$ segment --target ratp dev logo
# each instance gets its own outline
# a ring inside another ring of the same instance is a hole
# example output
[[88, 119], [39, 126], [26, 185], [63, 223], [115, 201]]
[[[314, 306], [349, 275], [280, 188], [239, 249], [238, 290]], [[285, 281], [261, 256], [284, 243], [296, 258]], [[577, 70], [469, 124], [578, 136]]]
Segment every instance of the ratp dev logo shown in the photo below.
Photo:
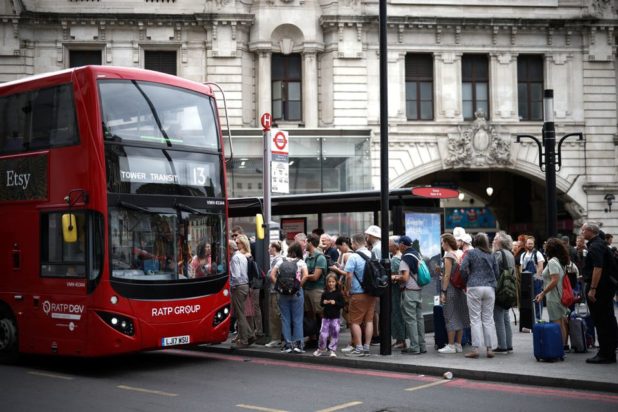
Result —
[[63, 303], [54, 303], [46, 300], [43, 304], [43, 312], [52, 318], [61, 319], [80, 320], [81, 316], [84, 311], [84, 305]]
[[46, 300], [43, 304], [43, 310], [46, 315], [49, 315], [49, 313], [51, 309], [51, 304], [50, 302]]

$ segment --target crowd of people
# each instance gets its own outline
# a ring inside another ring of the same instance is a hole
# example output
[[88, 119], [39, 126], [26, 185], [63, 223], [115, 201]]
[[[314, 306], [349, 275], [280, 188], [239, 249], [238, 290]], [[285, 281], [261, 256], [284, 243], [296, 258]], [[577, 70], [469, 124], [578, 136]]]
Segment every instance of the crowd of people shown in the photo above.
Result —
[[[535, 237], [520, 235], [515, 241], [504, 231], [497, 232], [491, 241], [486, 233], [471, 234], [459, 227], [440, 237], [443, 255], [434, 270], [448, 338], [445, 346], [439, 349], [440, 354], [463, 354], [466, 358], [494, 357], [496, 353], [511, 353], [513, 346], [510, 311], [521, 302], [504, 303], [501, 277], [511, 272], [519, 282], [522, 272], [530, 272], [533, 277], [535, 316], [540, 320], [545, 309], [548, 321], [559, 324], [565, 348], [569, 347], [568, 317], [573, 309], [562, 305], [563, 278], [567, 276], [577, 297], [589, 307], [598, 338], [599, 351], [587, 363], [615, 363], [618, 332], [614, 313], [615, 269], [616, 249], [611, 246], [611, 235], [605, 235], [596, 223], [584, 223], [574, 246], [570, 246], [568, 237], [547, 239], [538, 249]], [[309, 234], [299, 233], [290, 244], [272, 242], [269, 247], [270, 267], [267, 276], [266, 301], [269, 306], [269, 331], [262, 330], [259, 289], [251, 289], [248, 277], [248, 263], [251, 258], [251, 243], [239, 225], [233, 228], [230, 243], [230, 280], [233, 310], [236, 321], [235, 347], [244, 349], [266, 334], [272, 338], [265, 346], [289, 353], [312, 349], [315, 356], [337, 356], [339, 335], [344, 323], [351, 334], [351, 345], [338, 350], [348, 356], [369, 356], [371, 343], [380, 342], [378, 326], [379, 299], [363, 289], [363, 280], [368, 259], [382, 259], [381, 229], [372, 224], [361, 234], [335, 237], [317, 230]], [[418, 242], [405, 235], [389, 237], [391, 305], [391, 344], [405, 354], [420, 355], [427, 352], [423, 314], [422, 286], [419, 281], [419, 266], [423, 260]], [[464, 354], [463, 336], [470, 334], [471, 348]]]

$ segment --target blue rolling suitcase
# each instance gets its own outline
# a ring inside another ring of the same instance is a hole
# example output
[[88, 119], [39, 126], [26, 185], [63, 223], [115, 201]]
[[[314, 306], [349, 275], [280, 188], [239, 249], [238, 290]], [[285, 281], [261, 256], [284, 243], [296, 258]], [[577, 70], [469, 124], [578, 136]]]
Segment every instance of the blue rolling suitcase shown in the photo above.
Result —
[[534, 355], [537, 361], [549, 361], [564, 360], [564, 349], [560, 325], [553, 323], [535, 323], [533, 326], [533, 337]]
[[435, 305], [433, 308], [434, 335], [435, 341], [435, 349], [440, 349], [444, 347], [448, 342], [448, 338], [445, 321], [443, 309], [442, 305]]

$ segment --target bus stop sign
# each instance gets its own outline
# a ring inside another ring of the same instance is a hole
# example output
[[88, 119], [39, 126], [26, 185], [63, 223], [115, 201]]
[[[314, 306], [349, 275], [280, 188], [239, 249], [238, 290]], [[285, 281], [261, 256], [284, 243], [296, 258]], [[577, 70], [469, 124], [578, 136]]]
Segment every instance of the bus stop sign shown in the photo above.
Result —
[[261, 116], [260, 121], [263, 128], [263, 131], [269, 131], [272, 125], [272, 117], [270, 113], [265, 113]]

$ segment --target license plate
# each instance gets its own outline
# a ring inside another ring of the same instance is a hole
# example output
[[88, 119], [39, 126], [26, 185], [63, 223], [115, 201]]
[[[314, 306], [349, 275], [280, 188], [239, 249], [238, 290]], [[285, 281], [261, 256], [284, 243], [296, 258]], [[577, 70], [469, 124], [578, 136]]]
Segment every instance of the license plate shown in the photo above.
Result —
[[189, 344], [190, 342], [190, 336], [188, 335], [183, 335], [185, 336], [167, 337], [162, 338], [162, 346], [169, 346], [180, 345]]

